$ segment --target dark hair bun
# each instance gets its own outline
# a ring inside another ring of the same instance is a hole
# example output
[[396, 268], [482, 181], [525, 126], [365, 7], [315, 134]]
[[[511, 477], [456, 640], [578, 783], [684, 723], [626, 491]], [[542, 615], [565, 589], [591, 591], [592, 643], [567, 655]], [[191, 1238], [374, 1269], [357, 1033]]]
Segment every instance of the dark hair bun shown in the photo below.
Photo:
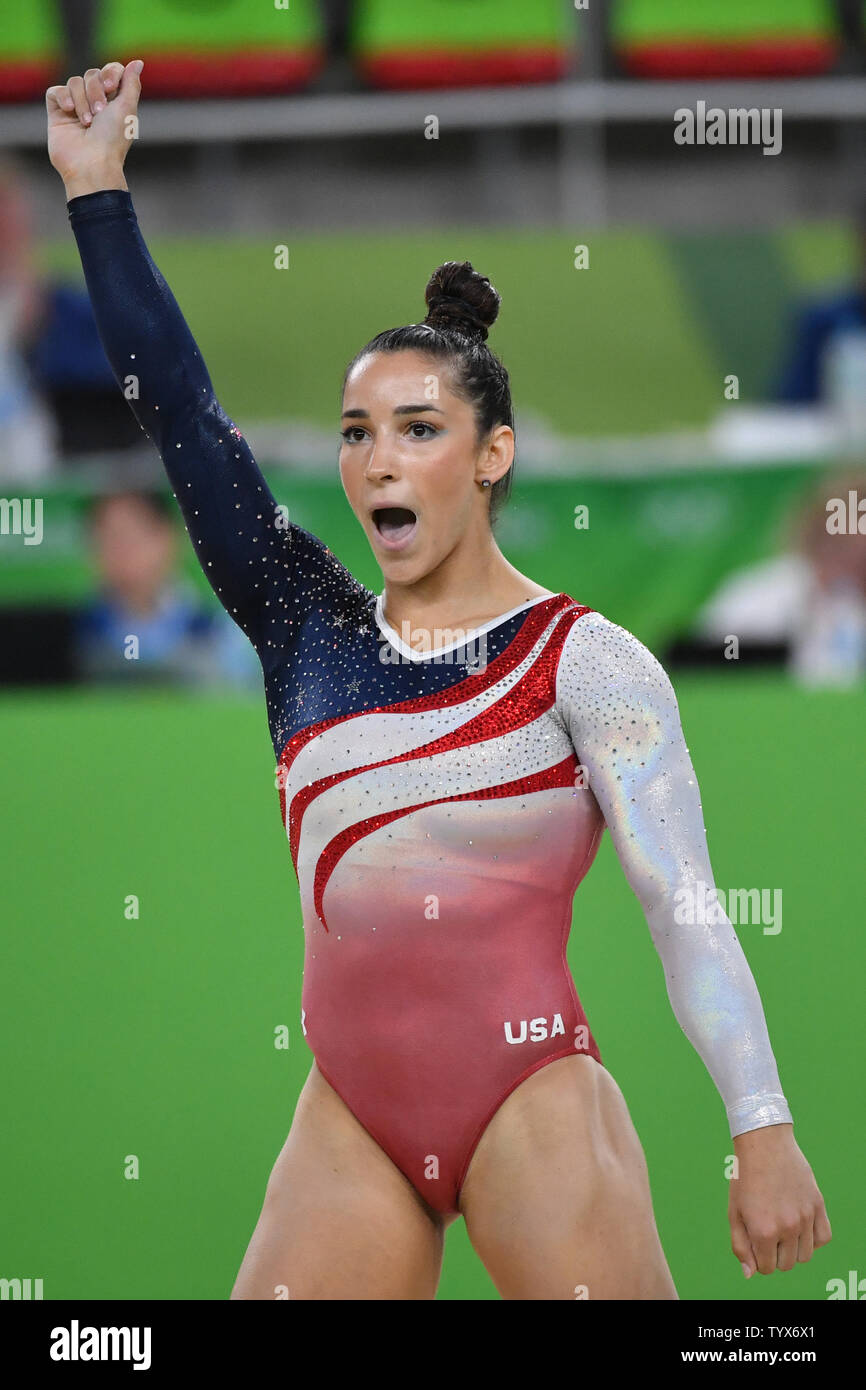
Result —
[[486, 340], [489, 328], [495, 321], [498, 315], [501, 297], [488, 279], [476, 271], [468, 261], [461, 262], [449, 261], [439, 266], [433, 273], [426, 287], [425, 296], [428, 312], [424, 322], [431, 327], [454, 330], [470, 338]]

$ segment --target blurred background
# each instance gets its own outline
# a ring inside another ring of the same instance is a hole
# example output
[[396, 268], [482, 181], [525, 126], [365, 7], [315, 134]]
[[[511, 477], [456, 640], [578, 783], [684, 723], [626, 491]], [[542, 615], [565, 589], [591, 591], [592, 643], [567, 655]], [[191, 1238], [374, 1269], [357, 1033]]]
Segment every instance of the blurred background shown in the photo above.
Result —
[[[862, 1256], [863, 1221], [837, 1121], [864, 1060], [854, 992], [864, 952], [854, 868], [862, 851], [866, 618], [866, 2], [858, 0], [331, 0], [0, 0], [0, 738], [6, 769], [1, 826], [7, 869], [8, 1046], [19, 1062], [8, 1082], [18, 1140], [4, 1157], [4, 1190], [27, 1195], [2, 1217], [0, 1276], [45, 1277], [47, 1297], [227, 1297], [310, 1059], [297, 1025], [303, 947], [295, 882], [279, 819], [258, 662], [201, 577], [160, 468], [103, 356], [68, 226], [62, 185], [45, 156], [44, 87], [95, 64], [143, 57], [141, 131], [125, 170], [143, 233], [191, 325], [223, 405], [245, 432], [278, 500], [378, 593], [382, 577], [343, 496], [337, 472], [339, 386], [345, 362], [377, 330], [423, 318], [424, 283], [440, 260], [466, 258], [495, 282], [504, 303], [490, 342], [511, 371], [519, 441], [514, 493], [497, 527], [499, 544], [516, 567], [634, 631], [670, 670], [700, 782], [717, 885], [783, 888], [786, 926], [777, 936], [747, 924], [738, 931], [758, 982], [799, 1140], [825, 1189], [835, 1241], [810, 1264], [747, 1289], [728, 1249], [722, 1159], [730, 1146], [717, 1093], [672, 1019], [646, 926], [607, 842], [577, 899], [569, 960], [606, 1064], [622, 1086], [648, 1155], [660, 1232], [682, 1297], [816, 1298]], [[763, 111], [781, 144], [675, 140], [678, 112]], [[441, 1298], [496, 1296], [459, 1223], [449, 1233]], [[123, 1181], [123, 1157], [144, 1153], [140, 1183]], [[273, 1048], [273, 1028], [288, 1024], [289, 1051]]]

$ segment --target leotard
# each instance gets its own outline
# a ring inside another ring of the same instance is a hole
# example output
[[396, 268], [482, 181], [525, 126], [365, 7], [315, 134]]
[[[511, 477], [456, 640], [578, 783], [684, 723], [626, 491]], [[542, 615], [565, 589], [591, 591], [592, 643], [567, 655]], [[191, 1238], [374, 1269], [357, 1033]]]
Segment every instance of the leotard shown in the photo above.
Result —
[[698, 788], [670, 681], [654, 655], [630, 632], [564, 593], [530, 600], [479, 629], [419, 655], [386, 623], [381, 597], [361, 585], [322, 542], [279, 508], [241, 433], [222, 408], [182, 313], [145, 246], [128, 191], [108, 190], [70, 199], [69, 211], [103, 347], [135, 414], [160, 453], [201, 565], [221, 603], [250, 639], [261, 661], [283, 822], [298, 881], [306, 935], [301, 1024], [320, 1071], [432, 1208], [453, 1214], [477, 1140], [506, 1096], [537, 1068], [578, 1051], [602, 1062], [565, 959], [575, 891], [593, 862], [605, 826], [648, 922], [676, 1018], [707, 1067], [725, 1105], [731, 1134], [790, 1121], [754, 980], [731, 922], [719, 907], [690, 923], [683, 904], [714, 891]]

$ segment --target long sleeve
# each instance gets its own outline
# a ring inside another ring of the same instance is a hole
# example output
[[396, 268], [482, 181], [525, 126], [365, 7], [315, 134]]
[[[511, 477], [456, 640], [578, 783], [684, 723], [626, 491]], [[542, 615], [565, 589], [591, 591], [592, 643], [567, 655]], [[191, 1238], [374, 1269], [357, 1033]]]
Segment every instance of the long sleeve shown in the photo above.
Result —
[[673, 687], [661, 664], [636, 637], [596, 612], [588, 612], [575, 623], [563, 647], [556, 676], [557, 709], [569, 732], [579, 761], [586, 769], [586, 781], [601, 809], [628, 882], [641, 903], [664, 973], [670, 1002], [680, 1026], [704, 1062], [725, 1104], [731, 1136], [767, 1125], [793, 1121], [782, 1090], [757, 987], [734, 929], [716, 896], [701, 807], [699, 788], [684, 737]]
[[290, 650], [306, 615], [323, 596], [359, 594], [360, 586], [320, 540], [289, 520], [284, 508], [279, 508], [243, 436], [221, 407], [194, 339], [174, 297], [146, 248], [128, 190], [105, 190], [70, 199], [68, 208], [101, 341], [115, 376], [141, 426], [158, 448], [202, 569], [223, 606], [251, 640], [264, 664], [278, 659]]

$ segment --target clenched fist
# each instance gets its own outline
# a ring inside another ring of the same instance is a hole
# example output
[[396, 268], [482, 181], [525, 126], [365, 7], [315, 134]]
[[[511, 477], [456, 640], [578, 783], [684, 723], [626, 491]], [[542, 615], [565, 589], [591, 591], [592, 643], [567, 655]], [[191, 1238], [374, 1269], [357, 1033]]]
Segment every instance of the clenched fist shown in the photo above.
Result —
[[106, 188], [128, 188], [123, 173], [123, 165], [130, 146], [137, 133], [136, 115], [141, 88], [140, 78], [143, 62], [137, 59], [125, 64], [113, 61], [100, 69], [90, 68], [83, 76], [71, 76], [65, 85], [55, 85], [46, 90], [49, 159], [64, 181], [67, 199]]

